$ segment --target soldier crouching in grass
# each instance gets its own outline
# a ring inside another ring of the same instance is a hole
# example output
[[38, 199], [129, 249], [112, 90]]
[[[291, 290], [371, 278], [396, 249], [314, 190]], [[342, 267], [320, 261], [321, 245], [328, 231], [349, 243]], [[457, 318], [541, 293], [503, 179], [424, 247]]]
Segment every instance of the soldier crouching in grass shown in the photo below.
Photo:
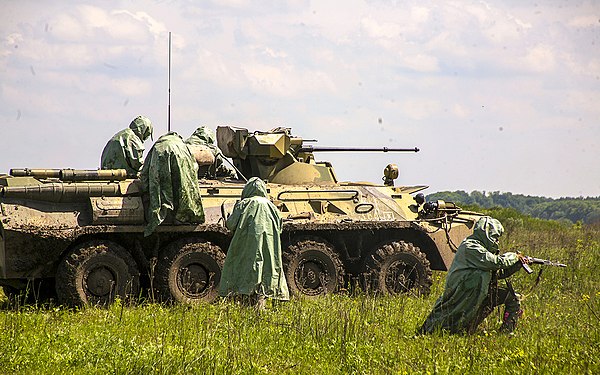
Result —
[[498, 279], [506, 278], [518, 271], [527, 260], [520, 254], [509, 252], [499, 255], [498, 241], [504, 230], [499, 221], [490, 217], [482, 217], [476, 223], [473, 234], [466, 238], [458, 248], [454, 259], [446, 278], [445, 288], [442, 295], [436, 302], [431, 312], [420, 329], [420, 333], [432, 333], [439, 330], [448, 331], [452, 333], [473, 333], [477, 327], [492, 311], [497, 306], [504, 304], [505, 308], [501, 332], [511, 333], [515, 329], [518, 318], [522, 315], [519, 297], [514, 291], [508, 279], [506, 288], [498, 286]]

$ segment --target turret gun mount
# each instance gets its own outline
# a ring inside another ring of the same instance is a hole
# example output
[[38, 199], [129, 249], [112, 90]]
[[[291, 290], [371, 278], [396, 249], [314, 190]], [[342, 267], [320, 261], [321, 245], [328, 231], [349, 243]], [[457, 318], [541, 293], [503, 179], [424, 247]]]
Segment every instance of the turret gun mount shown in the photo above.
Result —
[[[224, 126], [219, 126], [217, 130], [217, 142], [224, 155], [232, 159], [236, 167], [246, 178], [257, 177], [270, 182], [280, 184], [305, 184], [332, 185], [338, 182], [331, 164], [325, 161], [316, 161], [313, 152], [418, 152], [419, 148], [393, 148], [325, 147], [306, 145], [307, 140], [298, 137], [292, 136], [290, 128], [277, 128], [267, 132], [256, 132], [250, 133], [247, 129]], [[397, 169], [395, 165], [384, 172], [385, 185], [393, 185], [393, 178], [397, 178]]]

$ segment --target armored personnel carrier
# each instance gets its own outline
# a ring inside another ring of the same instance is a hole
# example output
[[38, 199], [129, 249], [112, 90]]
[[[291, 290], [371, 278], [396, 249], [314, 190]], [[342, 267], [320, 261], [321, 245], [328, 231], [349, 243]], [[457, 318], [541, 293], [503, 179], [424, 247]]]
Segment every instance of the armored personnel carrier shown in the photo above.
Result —
[[55, 292], [60, 302], [68, 305], [109, 304], [115, 299], [144, 295], [164, 301], [183, 302], [210, 301], [216, 298], [222, 268], [231, 235], [224, 225], [224, 219], [240, 198], [245, 179], [255, 176], [266, 180], [270, 199], [279, 209], [284, 222], [282, 238], [285, 273], [292, 295], [317, 296], [351, 288], [386, 294], [410, 293], [417, 295], [427, 293], [431, 285], [431, 270], [446, 270], [452, 261], [456, 245], [470, 233], [479, 214], [464, 211], [450, 202], [426, 202], [421, 191], [428, 186], [393, 186], [399, 170], [393, 163], [384, 168], [384, 184], [339, 182], [330, 163], [315, 160], [315, 153], [342, 151], [418, 151], [418, 149], [361, 149], [314, 147], [285, 127], [266, 132], [250, 132], [244, 128], [218, 127], [217, 132], [218, 145], [225, 155], [233, 161], [241, 180], [218, 178], [200, 180], [200, 186], [206, 220], [204, 224], [183, 224], [166, 221], [150, 236], [144, 237], [144, 197], [139, 179], [128, 179], [124, 170], [12, 169], [9, 175], [0, 176], [0, 283], [7, 293], [47, 288]]

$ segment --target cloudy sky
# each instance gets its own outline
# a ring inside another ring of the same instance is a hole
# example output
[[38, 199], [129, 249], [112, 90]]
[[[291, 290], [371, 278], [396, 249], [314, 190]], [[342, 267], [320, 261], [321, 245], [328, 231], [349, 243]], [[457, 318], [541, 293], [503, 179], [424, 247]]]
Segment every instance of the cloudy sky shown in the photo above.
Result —
[[333, 1], [242, 1], [49, 1], [3, 0], [0, 18], [0, 174], [13, 167], [97, 169], [104, 143], [140, 113], [152, 118], [156, 136], [167, 132], [168, 74], [168, 33], [172, 31], [171, 128], [186, 137], [199, 125], [232, 125], [262, 131], [278, 126], [291, 127], [294, 135], [317, 140], [320, 146], [420, 147], [420, 153], [317, 154], [317, 158], [333, 162], [340, 180], [380, 182], [385, 165], [394, 162], [400, 166], [399, 185], [429, 185], [428, 193], [445, 190], [496, 191], [553, 197], [600, 195], [600, 1], [557, 1], [377, 1], [355, 0]]

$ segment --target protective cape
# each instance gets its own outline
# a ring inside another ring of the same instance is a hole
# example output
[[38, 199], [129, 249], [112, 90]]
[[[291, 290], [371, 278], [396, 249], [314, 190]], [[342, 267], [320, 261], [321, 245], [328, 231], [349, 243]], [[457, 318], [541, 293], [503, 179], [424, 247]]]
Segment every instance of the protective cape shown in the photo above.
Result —
[[185, 142], [192, 145], [202, 145], [208, 147], [212, 152], [215, 158], [215, 161], [213, 165], [200, 167], [199, 172], [199, 177], [202, 178], [229, 177], [235, 177], [237, 173], [224, 162], [224, 156], [216, 144], [215, 134], [213, 130], [204, 126], [200, 126]]
[[219, 290], [221, 296], [232, 294], [252, 295], [254, 293], [268, 297], [283, 300], [289, 300], [289, 293], [282, 264], [280, 235], [282, 227], [281, 218], [277, 209], [268, 199], [266, 187], [263, 181], [255, 177], [249, 180], [242, 191], [242, 200], [236, 203], [232, 213], [226, 221], [227, 227], [234, 232], [225, 261], [221, 278]]
[[149, 199], [146, 216], [147, 222], [144, 235], [148, 236], [164, 221], [168, 213], [172, 211], [174, 215], [174, 219], [180, 222], [195, 223], [203, 223], [205, 219], [198, 182], [196, 161], [181, 137], [177, 133], [171, 132], [160, 137], [153, 146], [149, 152], [140, 174], [142, 185], [148, 194]]
[[150, 120], [143, 116], [138, 116], [130, 123], [129, 127], [116, 133], [107, 143], [104, 148], [101, 157], [101, 169], [126, 169], [129, 176], [137, 176], [137, 175], [143, 163], [144, 146], [143, 141], [152, 135], [152, 125]]
[[476, 224], [473, 233], [462, 242], [458, 248], [454, 259], [446, 278], [445, 288], [443, 294], [436, 302], [433, 309], [421, 328], [421, 332], [430, 333], [438, 329], [443, 329], [454, 333], [467, 331], [470, 324], [474, 321], [479, 309], [487, 295], [492, 275], [492, 271], [513, 268], [519, 261], [516, 253], [506, 253], [498, 255], [498, 240], [504, 230], [501, 224], [498, 220], [488, 217], [482, 217]]

